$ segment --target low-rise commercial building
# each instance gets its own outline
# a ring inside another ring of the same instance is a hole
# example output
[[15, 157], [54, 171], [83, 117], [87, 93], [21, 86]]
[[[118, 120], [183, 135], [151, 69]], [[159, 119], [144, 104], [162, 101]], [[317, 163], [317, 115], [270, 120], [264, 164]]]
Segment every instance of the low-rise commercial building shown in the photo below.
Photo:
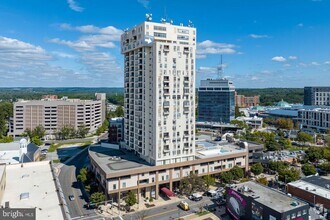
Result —
[[226, 204], [226, 208], [233, 218], [238, 220], [239, 219], [248, 220], [252, 219], [287, 220], [309, 220], [309, 205], [306, 203], [295, 198], [290, 197], [283, 193], [270, 188], [252, 181], [236, 184], [233, 188], [228, 188], [226, 196], [227, 203]]
[[258, 129], [262, 128], [263, 124], [263, 118], [255, 116], [253, 117], [244, 117], [240, 116], [242, 117], [237, 117], [236, 120], [242, 121], [246, 123], [249, 126], [253, 128]]
[[324, 208], [330, 209], [330, 180], [320, 176], [310, 176], [305, 178], [304, 178], [297, 181], [288, 183], [287, 186], [287, 191], [291, 194], [308, 202], [315, 205], [318, 204], [323, 205]]
[[41, 124], [45, 129], [47, 135], [51, 135], [60, 129], [65, 126], [71, 126], [76, 129], [81, 126], [85, 126], [89, 132], [93, 132], [101, 125], [105, 118], [105, 94], [99, 93], [95, 93], [96, 100], [91, 100], [69, 99], [67, 97], [63, 97], [57, 100], [57, 96], [46, 96], [45, 99], [37, 100], [20, 100], [14, 103], [13, 112], [13, 121], [12, 119], [13, 127], [9, 134], [15, 136], [22, 135], [26, 129], [33, 129]]
[[127, 192], [132, 191], [136, 193], [139, 197], [158, 198], [161, 189], [165, 187], [171, 191], [177, 188], [181, 179], [193, 173], [200, 176], [209, 175], [214, 175], [229, 170], [236, 165], [243, 168], [248, 171], [248, 150], [244, 147], [234, 144], [228, 143], [221, 146], [198, 148], [194, 160], [187, 161], [170, 164], [153, 166], [135, 155], [134, 153], [122, 149], [118, 150], [96, 146], [89, 148], [89, 155], [91, 162], [91, 168], [100, 184], [104, 189], [108, 197], [118, 201], [125, 196]]
[[298, 118], [302, 129], [310, 129], [315, 130], [319, 132], [326, 132], [330, 127], [330, 108], [315, 108], [313, 109], [302, 109], [298, 110]]
[[27, 163], [23, 165], [19, 164], [9, 165], [0, 165], [0, 202], [2, 207], [14, 208], [35, 209], [36, 220], [54, 219], [59, 220], [64, 219], [58, 194], [58, 190], [56, 188], [52, 168], [49, 161], [40, 161], [42, 162]]

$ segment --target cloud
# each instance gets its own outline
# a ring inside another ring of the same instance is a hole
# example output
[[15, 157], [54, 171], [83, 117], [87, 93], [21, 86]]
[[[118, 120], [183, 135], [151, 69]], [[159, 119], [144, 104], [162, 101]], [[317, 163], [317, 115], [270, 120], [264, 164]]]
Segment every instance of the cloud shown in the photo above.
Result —
[[285, 62], [286, 60], [287, 59], [282, 56], [276, 56], [271, 59], [272, 61], [281, 62]]
[[323, 63], [329, 65], [330, 63], [330, 61], [326, 61]]
[[49, 42], [65, 45], [74, 49], [78, 51], [90, 51], [94, 50], [98, 47], [103, 48], [115, 48], [116, 46], [114, 42], [120, 41], [120, 37], [123, 31], [112, 26], [108, 26], [103, 28], [97, 27], [93, 25], [75, 26], [65, 23], [59, 26], [61, 29], [66, 30], [77, 31], [81, 33], [87, 34], [89, 35], [82, 35], [79, 39], [75, 41], [65, 40], [57, 38], [50, 39]]
[[305, 26], [304, 25], [303, 23], [300, 23], [296, 26], [301, 27]]
[[312, 64], [310, 65], [315, 66], [319, 66], [321, 64], [315, 61], [314, 61], [310, 63]]
[[293, 60], [297, 60], [299, 58], [296, 56], [289, 56], [288, 59]]
[[250, 34], [249, 37], [256, 39], [265, 38], [269, 38], [269, 36], [268, 35], [264, 35]]
[[217, 43], [209, 40], [206, 40], [197, 44], [197, 53], [196, 51], [197, 56], [204, 58], [208, 54], [233, 54], [237, 53], [235, 49], [234, 49], [236, 46], [232, 44], [221, 43]]
[[84, 8], [80, 7], [76, 1], [74, 0], [67, 0], [67, 2], [70, 8], [75, 11], [77, 12], [81, 12], [84, 11]]
[[149, 7], [150, 0], [138, 0], [138, 4], [139, 2], [144, 8], [148, 9]]
[[56, 56], [62, 58], [76, 58], [76, 56], [75, 55], [62, 52], [58, 51], [52, 51], [51, 53]]

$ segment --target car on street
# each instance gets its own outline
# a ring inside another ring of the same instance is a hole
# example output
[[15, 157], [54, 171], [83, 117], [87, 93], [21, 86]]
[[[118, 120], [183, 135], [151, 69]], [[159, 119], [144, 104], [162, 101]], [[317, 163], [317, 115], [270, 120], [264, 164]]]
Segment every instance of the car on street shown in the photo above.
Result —
[[197, 193], [193, 193], [195, 194], [190, 195], [188, 198], [193, 201], [199, 201], [203, 199], [203, 196]]
[[182, 210], [187, 211], [190, 209], [190, 208], [187, 202], [183, 201], [182, 200], [179, 204], [179, 206]]
[[68, 197], [70, 201], [74, 201], [75, 199], [73, 195], [69, 195]]

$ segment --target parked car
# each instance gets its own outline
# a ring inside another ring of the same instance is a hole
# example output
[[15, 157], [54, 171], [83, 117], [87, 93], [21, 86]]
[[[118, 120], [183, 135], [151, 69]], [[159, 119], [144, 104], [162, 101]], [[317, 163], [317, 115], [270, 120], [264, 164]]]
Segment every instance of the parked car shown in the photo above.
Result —
[[195, 201], [199, 201], [203, 199], [203, 196], [197, 193], [195, 193], [191, 195], [188, 197], [189, 199]]
[[76, 198], [72, 195], [69, 195], [68, 197], [70, 201], [74, 201], [75, 199]]
[[187, 211], [190, 209], [190, 208], [187, 202], [183, 201], [182, 200], [179, 204], [179, 206], [182, 210]]

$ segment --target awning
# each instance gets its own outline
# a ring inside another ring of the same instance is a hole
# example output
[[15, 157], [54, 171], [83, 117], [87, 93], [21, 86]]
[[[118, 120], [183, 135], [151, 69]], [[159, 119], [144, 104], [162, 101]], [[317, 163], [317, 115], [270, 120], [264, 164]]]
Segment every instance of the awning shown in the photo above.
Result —
[[164, 187], [160, 189], [162, 190], [161, 191], [167, 195], [169, 197], [174, 197], [175, 195], [176, 194], [168, 189], [169, 188]]

